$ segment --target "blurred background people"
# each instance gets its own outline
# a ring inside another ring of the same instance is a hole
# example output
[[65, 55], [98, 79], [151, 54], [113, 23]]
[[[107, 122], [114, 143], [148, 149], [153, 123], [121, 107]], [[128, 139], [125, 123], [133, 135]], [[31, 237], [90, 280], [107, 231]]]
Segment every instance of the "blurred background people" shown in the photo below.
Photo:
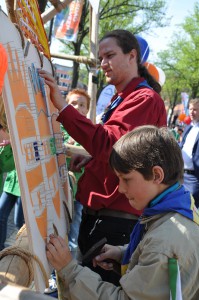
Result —
[[195, 98], [190, 100], [189, 105], [189, 113], [191, 120], [191, 124], [185, 127], [182, 138], [182, 141], [180, 145], [184, 162], [184, 185], [186, 189], [190, 191], [194, 198], [197, 208], [199, 208], [199, 98]]
[[[0, 197], [0, 250], [3, 250], [5, 247], [5, 243], [7, 235], [7, 226], [8, 218], [13, 208], [15, 209], [14, 214], [14, 223], [17, 229], [20, 229], [24, 223], [24, 218], [22, 204], [20, 194], [20, 189], [18, 181], [17, 173], [15, 167], [14, 159], [12, 150], [9, 139], [5, 139], [0, 144], [0, 167], [1, 189], [2, 193]], [[5, 131], [1, 125], [0, 133]], [[4, 174], [7, 174], [4, 182]]]

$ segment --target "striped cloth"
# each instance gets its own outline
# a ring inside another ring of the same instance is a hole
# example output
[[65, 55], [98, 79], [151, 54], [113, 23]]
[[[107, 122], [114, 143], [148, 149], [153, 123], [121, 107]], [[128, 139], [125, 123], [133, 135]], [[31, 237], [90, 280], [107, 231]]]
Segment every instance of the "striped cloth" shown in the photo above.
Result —
[[182, 300], [181, 280], [180, 275], [180, 271], [178, 263], [178, 260], [175, 258], [169, 258], [168, 262], [169, 266], [169, 277], [170, 295], [170, 300]]

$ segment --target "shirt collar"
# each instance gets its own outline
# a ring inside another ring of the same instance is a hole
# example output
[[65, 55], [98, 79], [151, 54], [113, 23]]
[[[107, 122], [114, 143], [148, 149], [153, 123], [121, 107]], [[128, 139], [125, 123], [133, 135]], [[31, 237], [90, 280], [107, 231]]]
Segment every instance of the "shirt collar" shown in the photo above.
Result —
[[145, 80], [143, 77], [135, 77], [137, 78], [133, 78], [127, 85], [124, 90], [118, 93], [119, 96], [124, 99], [133, 91], [137, 88], [138, 84], [139, 84]]
[[199, 127], [199, 121], [196, 122], [192, 121], [191, 124], [193, 127]]

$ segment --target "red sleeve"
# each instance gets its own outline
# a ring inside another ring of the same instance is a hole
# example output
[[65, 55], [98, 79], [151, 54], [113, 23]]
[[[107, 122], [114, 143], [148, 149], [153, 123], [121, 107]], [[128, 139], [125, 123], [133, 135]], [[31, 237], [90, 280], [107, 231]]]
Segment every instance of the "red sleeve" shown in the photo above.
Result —
[[153, 91], [149, 89], [144, 89], [135, 91], [125, 99], [123, 101], [115, 110], [108, 121], [104, 125], [98, 124], [94, 124], [88, 119], [81, 115], [71, 106], [67, 106], [66, 109], [61, 112], [57, 121], [61, 122], [69, 134], [89, 152], [94, 157], [104, 161], [108, 161], [113, 144], [123, 135], [137, 126], [149, 124], [159, 126], [166, 126], [166, 114], [163, 100]]

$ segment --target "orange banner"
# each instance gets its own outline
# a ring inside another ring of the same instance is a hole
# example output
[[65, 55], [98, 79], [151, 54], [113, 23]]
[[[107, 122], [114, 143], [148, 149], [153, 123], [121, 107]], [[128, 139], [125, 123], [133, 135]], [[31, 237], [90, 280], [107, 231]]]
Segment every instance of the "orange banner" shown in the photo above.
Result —
[[79, 24], [81, 17], [83, 4], [83, 0], [73, 0], [63, 11], [56, 15], [56, 17], [54, 27], [54, 34], [55, 38], [62, 39], [69, 41], [77, 42], [76, 41], [78, 32]]

